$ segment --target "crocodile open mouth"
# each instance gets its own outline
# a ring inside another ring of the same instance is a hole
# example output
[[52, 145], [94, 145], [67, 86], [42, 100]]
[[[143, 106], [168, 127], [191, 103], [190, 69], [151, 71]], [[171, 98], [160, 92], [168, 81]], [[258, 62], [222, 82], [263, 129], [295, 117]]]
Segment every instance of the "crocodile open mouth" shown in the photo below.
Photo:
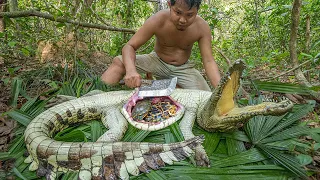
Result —
[[151, 131], [162, 129], [172, 124], [181, 118], [184, 112], [184, 107], [169, 96], [153, 97], [139, 98], [136, 92], [123, 107], [122, 110], [123, 115], [125, 116], [129, 123], [139, 129]]

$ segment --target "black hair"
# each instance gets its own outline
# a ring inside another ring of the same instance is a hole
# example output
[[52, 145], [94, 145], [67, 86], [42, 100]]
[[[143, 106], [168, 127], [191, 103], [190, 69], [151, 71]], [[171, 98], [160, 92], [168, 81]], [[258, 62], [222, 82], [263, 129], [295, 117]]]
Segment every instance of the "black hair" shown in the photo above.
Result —
[[[191, 10], [192, 7], [196, 7], [198, 10], [200, 6], [202, 0], [184, 0], [187, 5], [188, 5]], [[175, 4], [177, 0], [170, 0], [170, 4], [173, 5]]]

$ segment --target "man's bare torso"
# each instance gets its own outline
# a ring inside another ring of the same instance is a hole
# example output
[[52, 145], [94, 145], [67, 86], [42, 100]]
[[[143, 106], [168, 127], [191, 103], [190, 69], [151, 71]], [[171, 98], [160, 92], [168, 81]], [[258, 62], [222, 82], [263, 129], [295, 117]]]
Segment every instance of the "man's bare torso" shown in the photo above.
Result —
[[198, 25], [202, 19], [199, 17], [197, 17], [194, 23], [189, 26], [186, 30], [182, 31], [178, 30], [175, 26], [170, 20], [169, 14], [169, 10], [164, 10], [156, 15], [162, 21], [162, 25], [155, 34], [156, 38], [155, 51], [160, 58], [165, 62], [169, 64], [176, 65], [180, 65], [185, 63], [189, 59], [193, 45], [196, 42], [200, 39], [201, 35], [200, 29], [201, 29]]

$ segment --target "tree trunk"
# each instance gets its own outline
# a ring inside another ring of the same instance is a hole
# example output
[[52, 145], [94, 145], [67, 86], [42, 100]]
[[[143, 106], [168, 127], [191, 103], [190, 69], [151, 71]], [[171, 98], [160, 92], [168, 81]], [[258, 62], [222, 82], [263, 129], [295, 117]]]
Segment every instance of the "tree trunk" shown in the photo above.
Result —
[[257, 29], [259, 41], [260, 42], [260, 46], [261, 52], [258, 54], [262, 56], [264, 55], [264, 47], [262, 38], [261, 33], [260, 21], [258, 9], [258, 1], [256, 0], [254, 1], [255, 7], [255, 18], [256, 22], [255, 25]]
[[[290, 40], [289, 44], [290, 54], [290, 58], [292, 63], [294, 67], [298, 67], [299, 65], [297, 54], [297, 36], [299, 24], [300, 11], [302, 2], [302, 0], [294, 0], [293, 5], [291, 17], [292, 22], [291, 27]], [[307, 80], [303, 74], [300, 68], [297, 68], [295, 71], [295, 76], [299, 83], [310, 87], [311, 85]]]
[[[132, 16], [132, 10], [134, 1], [132, 0], [127, 0], [127, 7], [125, 21], [126, 28], [127, 28], [132, 25], [129, 23], [133, 20], [131, 18]], [[127, 33], [124, 33], [123, 36], [123, 44], [127, 43], [128, 39], [128, 37]]]
[[308, 54], [310, 51], [310, 46], [311, 38], [310, 31], [311, 33], [310, 26], [310, 15], [307, 15], [306, 20], [306, 43], [305, 52]]
[[10, 0], [10, 3], [9, 8], [10, 12], [17, 11], [18, 9], [18, 4], [17, 0]]
[[[3, 33], [5, 32], [5, 22], [3, 17], [0, 17], [0, 32]], [[0, 0], [0, 13], [3, 12], [5, 12], [6, 8], [6, 0]], [[5, 40], [3, 42], [2, 40], [0, 44], [1, 46], [0, 50], [3, 51], [4, 44], [7, 39], [6, 33], [3, 39]], [[1, 56], [2, 52], [0, 55], [0, 64], [4, 63], [4, 58]]]
[[[6, 0], [0, 0], [0, 13], [3, 12], [5, 12], [6, 2]], [[5, 25], [4, 18], [0, 17], [0, 32], [4, 32], [5, 30]]]

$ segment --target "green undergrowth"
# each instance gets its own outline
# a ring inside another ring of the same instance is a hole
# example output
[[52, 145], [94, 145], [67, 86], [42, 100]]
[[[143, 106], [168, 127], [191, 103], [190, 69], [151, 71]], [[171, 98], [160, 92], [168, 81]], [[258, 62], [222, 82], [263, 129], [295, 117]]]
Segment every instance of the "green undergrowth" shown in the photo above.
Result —
[[[300, 119], [312, 112], [315, 105], [315, 101], [308, 101], [307, 104], [299, 105], [295, 105], [292, 111], [282, 116], [258, 116], [253, 118], [240, 129], [236, 131], [223, 133], [219, 132], [213, 133], [206, 132], [195, 124], [193, 130], [195, 135], [205, 135], [205, 140], [203, 144], [211, 162], [211, 168], [200, 167], [196, 167], [194, 159], [192, 157], [181, 162], [177, 162], [172, 165], [168, 165], [159, 170], [133, 177], [131, 179], [236, 179], [282, 179], [301, 178], [306, 179], [315, 172], [305, 167], [312, 162], [312, 155], [319, 149], [320, 135], [320, 128], [309, 129], [305, 123], [301, 123]], [[4, 152], [0, 153], [0, 159], [4, 161], [13, 160], [14, 167], [7, 171], [0, 172], [0, 177], [10, 176], [14, 176], [18, 179], [39, 179], [34, 172], [28, 171], [28, 164], [24, 163], [26, 149], [23, 136], [25, 128], [31, 120], [45, 110], [46, 104], [50, 98], [42, 99], [39, 97], [45, 95], [49, 97], [53, 97], [58, 94], [61, 94], [79, 97], [94, 89], [99, 89], [105, 91], [125, 89], [121, 86], [115, 87], [104, 86], [98, 78], [75, 78], [71, 81], [68, 81], [57, 87], [34, 98], [28, 97], [26, 102], [18, 110], [17, 108], [4, 113], [18, 122], [19, 126], [15, 131], [15, 138], [11, 143], [8, 152]], [[141, 142], [168, 143], [181, 141], [184, 139], [181, 133], [178, 122], [164, 129], [152, 132], [139, 130], [130, 125], [122, 141]], [[94, 142], [107, 130], [98, 119], [73, 127], [69, 127], [58, 133], [53, 137], [55, 140], [73, 142]], [[77, 179], [77, 173], [71, 172], [59, 174], [61, 179]], [[12, 90], [13, 103], [19, 96], [23, 96], [22, 91]], [[251, 99], [241, 103], [254, 104], [260, 102], [260, 98], [255, 100]], [[301, 136], [310, 136], [313, 140], [312, 142], [301, 140]], [[13, 86], [18, 87], [23, 82], [16, 81]]]

